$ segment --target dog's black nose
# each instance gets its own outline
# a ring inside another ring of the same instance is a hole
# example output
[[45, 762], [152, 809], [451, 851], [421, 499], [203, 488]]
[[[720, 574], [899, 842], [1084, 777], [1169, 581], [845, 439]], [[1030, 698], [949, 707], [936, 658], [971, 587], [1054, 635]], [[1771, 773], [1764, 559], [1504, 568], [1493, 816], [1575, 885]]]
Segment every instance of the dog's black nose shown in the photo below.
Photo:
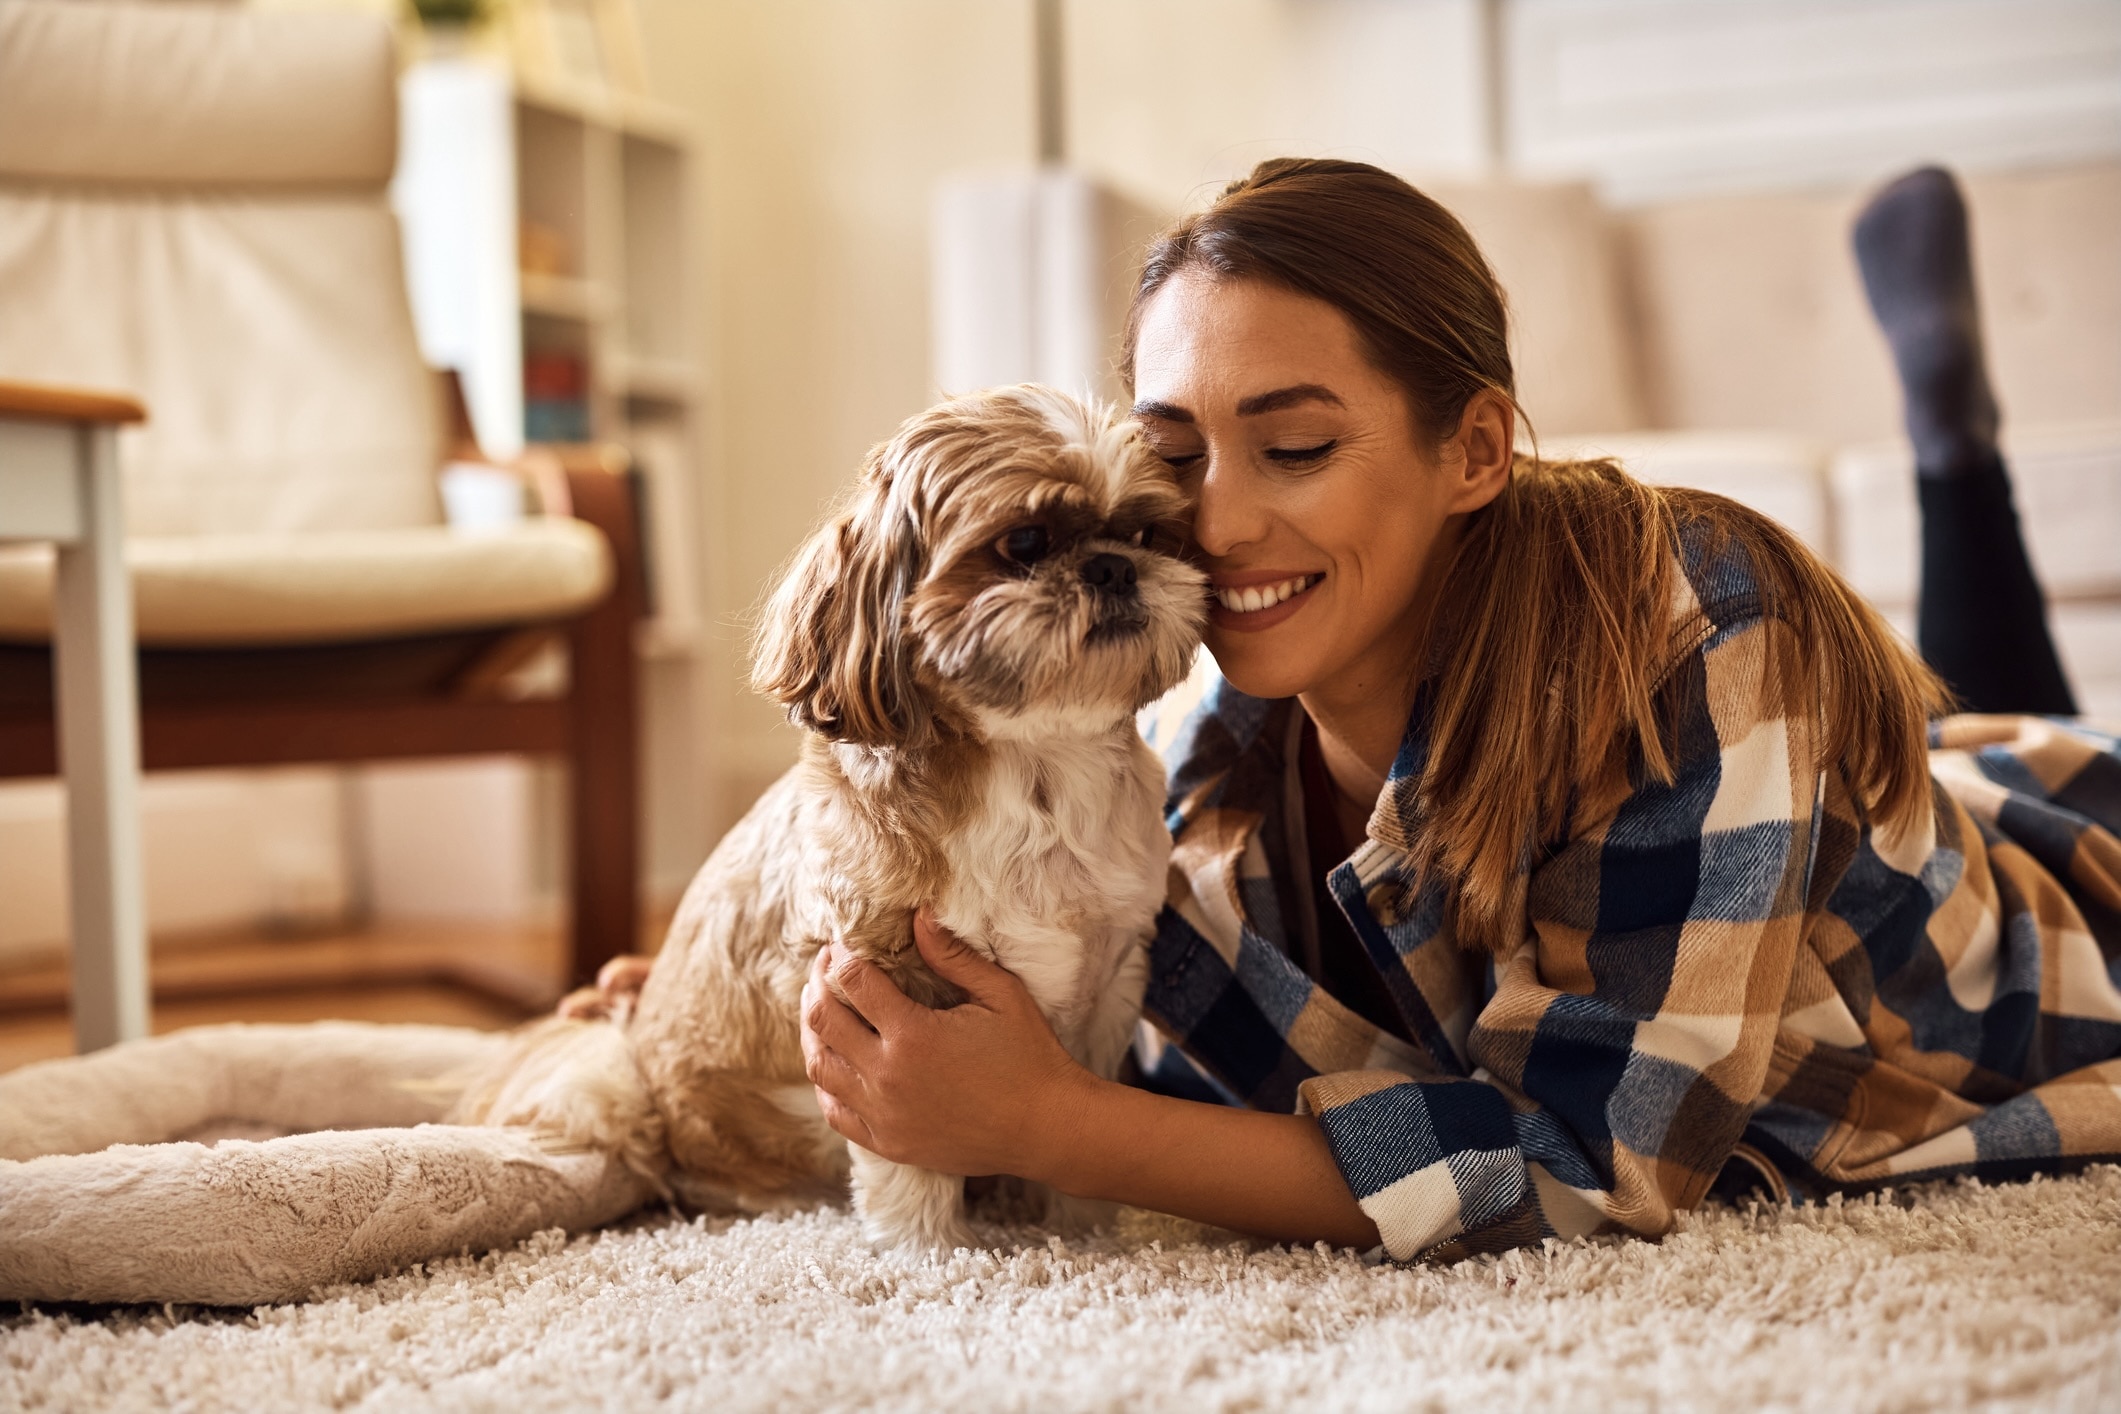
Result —
[[1080, 575], [1086, 583], [1104, 593], [1123, 596], [1131, 595], [1136, 591], [1137, 575], [1135, 566], [1130, 558], [1116, 553], [1106, 552], [1092, 556], [1081, 566]]

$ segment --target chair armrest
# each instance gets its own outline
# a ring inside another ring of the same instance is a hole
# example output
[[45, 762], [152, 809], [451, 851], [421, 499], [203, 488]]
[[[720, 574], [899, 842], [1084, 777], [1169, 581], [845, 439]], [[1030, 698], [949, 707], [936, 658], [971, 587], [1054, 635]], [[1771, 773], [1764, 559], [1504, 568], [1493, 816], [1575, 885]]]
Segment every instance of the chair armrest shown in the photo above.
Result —
[[137, 423], [146, 419], [145, 407], [134, 398], [120, 393], [0, 380], [0, 418], [103, 424]]

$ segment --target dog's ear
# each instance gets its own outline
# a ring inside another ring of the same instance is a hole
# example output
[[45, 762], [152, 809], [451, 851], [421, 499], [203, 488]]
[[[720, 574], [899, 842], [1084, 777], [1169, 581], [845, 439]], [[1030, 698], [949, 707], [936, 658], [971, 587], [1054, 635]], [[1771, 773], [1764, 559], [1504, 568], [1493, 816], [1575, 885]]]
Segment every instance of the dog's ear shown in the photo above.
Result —
[[791, 720], [832, 740], [871, 746], [907, 746], [926, 736], [931, 720], [913, 676], [913, 654], [904, 630], [904, 604], [921, 571], [920, 542], [911, 518], [873, 461], [853, 502], [816, 531], [795, 556], [768, 601], [755, 641], [753, 671], [754, 688], [787, 706]]

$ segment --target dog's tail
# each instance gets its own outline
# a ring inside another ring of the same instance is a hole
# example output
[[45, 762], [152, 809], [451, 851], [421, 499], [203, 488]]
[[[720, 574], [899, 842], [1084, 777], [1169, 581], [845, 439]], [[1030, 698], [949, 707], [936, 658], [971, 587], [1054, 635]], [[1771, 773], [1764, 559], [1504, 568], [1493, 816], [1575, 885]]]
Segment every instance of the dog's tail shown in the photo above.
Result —
[[668, 1198], [671, 1166], [664, 1121], [649, 1095], [623, 1028], [611, 1022], [555, 1016], [520, 1028], [500, 1054], [465, 1078], [463, 1090], [446, 1119], [446, 1123], [527, 1128], [538, 1138], [541, 1147], [555, 1153], [601, 1151], [613, 1154]]

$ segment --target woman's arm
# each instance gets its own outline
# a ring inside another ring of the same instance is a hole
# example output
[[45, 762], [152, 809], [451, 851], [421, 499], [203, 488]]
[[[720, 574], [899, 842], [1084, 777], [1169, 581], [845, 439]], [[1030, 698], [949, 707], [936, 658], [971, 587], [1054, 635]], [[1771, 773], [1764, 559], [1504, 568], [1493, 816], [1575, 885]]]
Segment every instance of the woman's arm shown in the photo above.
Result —
[[1317, 1122], [1308, 1117], [1235, 1109], [1160, 1096], [1098, 1078], [1070, 1059], [1019, 980], [922, 919], [916, 925], [916, 940], [929, 966], [968, 994], [965, 1005], [935, 1012], [906, 999], [883, 973], [866, 962], [821, 951], [804, 992], [802, 1040], [807, 1068], [829, 1123], [844, 1136], [888, 1159], [964, 1175], [1009, 1172], [1081, 1197], [1112, 1200], [1275, 1239], [1372, 1248], [1379, 1236], [1343, 1180]]
[[1063, 1192], [1151, 1209], [1273, 1239], [1368, 1249], [1379, 1243], [1377, 1227], [1361, 1210], [1338, 1168], [1318, 1123], [1310, 1116], [1274, 1114], [1177, 1099], [1082, 1074], [1093, 1090], [1068, 1121], [1055, 1125], [1056, 1145], [1040, 1179]]

